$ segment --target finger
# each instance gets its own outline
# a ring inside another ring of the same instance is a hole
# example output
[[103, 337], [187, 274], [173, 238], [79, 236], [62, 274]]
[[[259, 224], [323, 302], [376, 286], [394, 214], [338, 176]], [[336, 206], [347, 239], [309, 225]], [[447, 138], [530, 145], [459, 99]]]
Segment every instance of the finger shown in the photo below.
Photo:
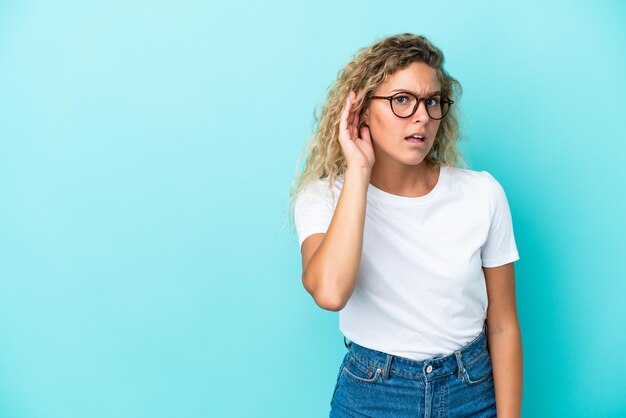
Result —
[[358, 103], [360, 98], [357, 95], [357, 93], [355, 93], [355, 97], [353, 101], [353, 109], [352, 109], [354, 117], [353, 121], [354, 131], [355, 136], [359, 136], [359, 132], [361, 127], [361, 111], [362, 103], [360, 106]]
[[345, 131], [351, 140], [355, 140], [358, 136], [358, 113], [356, 108], [355, 110], [355, 100], [357, 93], [351, 90], [348, 96], [347, 103], [345, 111], [349, 112], [346, 119]]
[[360, 120], [360, 116], [357, 108], [353, 109], [352, 109], [350, 121], [349, 127], [350, 125], [351, 133], [352, 137], [355, 138], [359, 136]]
[[358, 115], [353, 112], [351, 108], [351, 111], [347, 121], [347, 125], [351, 139], [355, 139], [358, 135], [357, 123], [358, 119]]
[[350, 136], [351, 139], [355, 139], [357, 135], [354, 124], [355, 118], [355, 117], [354, 113], [351, 113], [348, 119], [348, 128]]
[[350, 138], [354, 140], [358, 137], [358, 129], [356, 129], [355, 120], [359, 117], [355, 114], [354, 109], [354, 103], [352, 100], [351, 104], [350, 113], [348, 120], [348, 127], [350, 134]]

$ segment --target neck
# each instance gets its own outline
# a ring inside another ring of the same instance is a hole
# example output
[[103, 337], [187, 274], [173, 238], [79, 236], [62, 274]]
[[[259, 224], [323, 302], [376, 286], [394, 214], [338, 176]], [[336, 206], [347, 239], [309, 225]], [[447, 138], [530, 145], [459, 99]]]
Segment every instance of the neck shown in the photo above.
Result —
[[405, 166], [385, 167], [379, 166], [377, 161], [372, 169], [370, 183], [379, 189], [391, 194], [407, 197], [418, 197], [426, 195], [434, 188], [438, 181], [440, 169], [425, 161], [415, 166]]

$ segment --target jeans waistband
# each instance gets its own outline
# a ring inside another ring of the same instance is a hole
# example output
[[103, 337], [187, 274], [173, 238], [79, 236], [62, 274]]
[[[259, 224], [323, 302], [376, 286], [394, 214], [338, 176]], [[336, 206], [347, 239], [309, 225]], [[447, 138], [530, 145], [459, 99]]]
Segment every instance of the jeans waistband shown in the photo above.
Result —
[[384, 379], [388, 378], [390, 371], [407, 376], [417, 378], [424, 378], [429, 380], [456, 372], [460, 378], [464, 370], [464, 365], [470, 364], [487, 350], [486, 324], [484, 324], [481, 333], [474, 339], [466, 345], [450, 354], [444, 356], [434, 357], [420, 361], [394, 355], [363, 347], [352, 341], [348, 344], [349, 354], [364, 365], [379, 369]]

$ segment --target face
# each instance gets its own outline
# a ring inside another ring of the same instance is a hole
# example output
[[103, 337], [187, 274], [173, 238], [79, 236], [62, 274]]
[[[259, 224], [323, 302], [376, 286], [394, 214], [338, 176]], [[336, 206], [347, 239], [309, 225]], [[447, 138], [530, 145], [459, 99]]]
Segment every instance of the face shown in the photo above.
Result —
[[[362, 118], [369, 126], [376, 158], [376, 163], [382, 162], [386, 165], [389, 163], [415, 166], [422, 162], [431, 149], [441, 121], [429, 118], [424, 101], [420, 100], [418, 108], [412, 116], [405, 118], [398, 117], [392, 111], [389, 100], [379, 99], [372, 99]], [[440, 91], [440, 84], [434, 70], [425, 63], [413, 63], [407, 67], [398, 71], [392, 75], [374, 91], [374, 96], [391, 96], [400, 91], [410, 92], [421, 98], [429, 97], [434, 93]], [[416, 133], [426, 137], [423, 143], [410, 142], [406, 137]]]

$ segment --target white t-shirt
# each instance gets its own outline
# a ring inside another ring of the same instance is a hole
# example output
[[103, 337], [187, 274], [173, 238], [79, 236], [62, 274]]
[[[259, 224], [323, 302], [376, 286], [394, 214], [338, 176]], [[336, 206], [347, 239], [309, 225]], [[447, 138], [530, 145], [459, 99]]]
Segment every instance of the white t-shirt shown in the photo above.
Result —
[[[419, 197], [404, 197], [385, 192], [372, 185], [368, 185], [363, 247], [359, 274], [354, 291], [346, 305], [339, 313], [339, 327], [345, 337], [364, 347], [416, 360], [449, 354], [469, 343], [482, 331], [488, 304], [485, 279], [482, 267], [496, 267], [519, 259], [515, 241], [510, 210], [504, 190], [496, 179], [486, 171], [481, 172], [442, 165], [438, 181], [429, 194]], [[343, 184], [343, 175], [334, 183], [335, 199], [333, 203], [326, 178], [309, 185], [296, 197], [294, 217], [300, 247], [305, 238], [315, 233], [327, 233]]]

